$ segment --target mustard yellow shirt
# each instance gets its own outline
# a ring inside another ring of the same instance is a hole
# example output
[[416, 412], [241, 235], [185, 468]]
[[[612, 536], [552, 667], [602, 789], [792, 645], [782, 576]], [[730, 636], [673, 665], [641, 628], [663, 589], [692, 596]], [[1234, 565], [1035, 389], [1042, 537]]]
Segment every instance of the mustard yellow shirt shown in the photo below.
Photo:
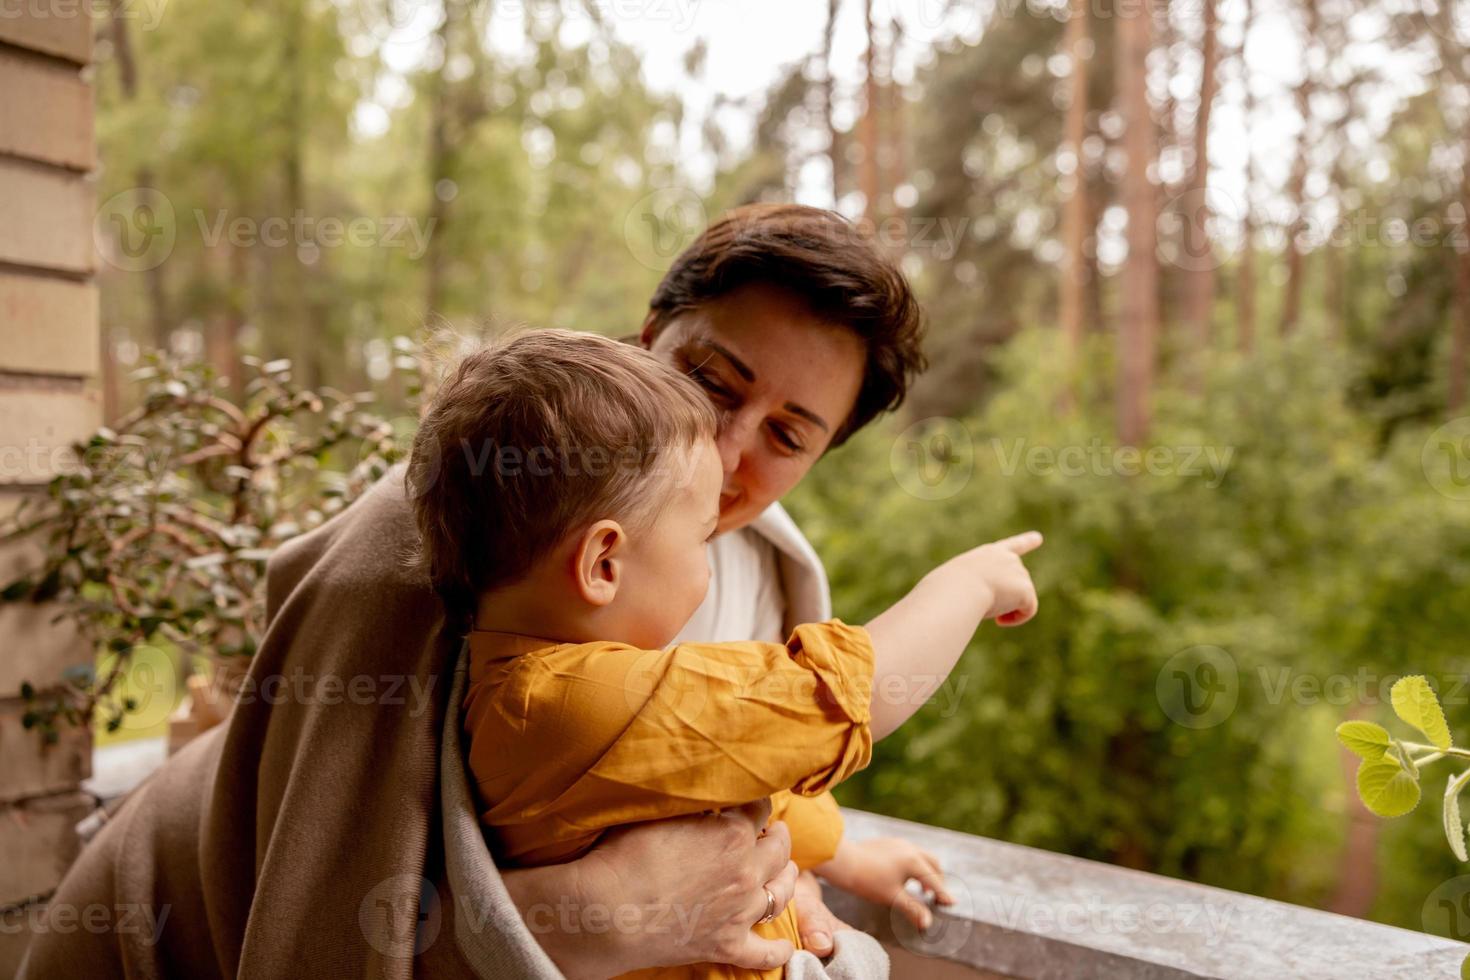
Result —
[[[469, 637], [470, 681], [464, 704], [469, 759], [492, 849], [502, 866], [531, 866], [562, 862], [581, 856], [611, 827], [741, 805], [770, 796], [774, 819], [785, 819], [792, 833], [793, 861], [807, 869], [832, 858], [843, 828], [829, 789], [870, 762], [869, 714], [874, 656], [868, 631], [836, 620], [797, 627], [788, 642], [687, 643], [653, 652], [614, 642], [567, 643], [492, 631], [473, 631]], [[745, 971], [716, 963], [637, 972], [628, 977], [779, 980], [785, 970]], [[755, 928], [761, 936], [787, 939], [800, 949], [794, 906], [787, 906], [773, 921]], [[670, 928], [690, 928], [670, 914]]]

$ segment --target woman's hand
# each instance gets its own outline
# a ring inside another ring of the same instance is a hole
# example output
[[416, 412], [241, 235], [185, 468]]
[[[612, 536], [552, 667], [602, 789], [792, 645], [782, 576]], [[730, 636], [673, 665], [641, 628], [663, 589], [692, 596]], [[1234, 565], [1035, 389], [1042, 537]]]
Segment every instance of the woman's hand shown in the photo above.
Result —
[[837, 930], [854, 928], [835, 916], [823, 901], [820, 882], [811, 871], [803, 871], [797, 878], [794, 898], [802, 947], [824, 958], [833, 951], [833, 935]]
[[859, 842], [843, 840], [832, 860], [815, 868], [816, 872], [839, 888], [879, 905], [896, 908], [919, 930], [926, 930], [932, 922], [932, 913], [928, 905], [905, 888], [907, 881], [914, 878], [939, 905], [951, 905], [955, 901], [944, 887], [942, 870], [936, 857], [902, 838], [877, 838]]
[[790, 941], [763, 939], [750, 929], [766, 913], [768, 888], [782, 910], [792, 898], [798, 869], [790, 859], [790, 835], [784, 823], [773, 823], [764, 836], [757, 837], [771, 812], [768, 800], [717, 815], [677, 818], [622, 828], [612, 832], [582, 859], [561, 865], [504, 872], [503, 877], [510, 895], [536, 940], [569, 979], [601, 978], [642, 968], [704, 962], [726, 963], [746, 969], [770, 969], [784, 964], [794, 951]]

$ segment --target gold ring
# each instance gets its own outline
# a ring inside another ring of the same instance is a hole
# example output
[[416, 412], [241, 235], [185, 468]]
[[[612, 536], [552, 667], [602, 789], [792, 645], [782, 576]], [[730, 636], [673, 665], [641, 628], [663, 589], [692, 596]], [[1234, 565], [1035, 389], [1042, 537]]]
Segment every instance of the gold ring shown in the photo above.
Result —
[[776, 898], [769, 888], [763, 888], [767, 897], [767, 908], [765, 913], [756, 923], [756, 925], [764, 924], [774, 919], [777, 913], [777, 909]]

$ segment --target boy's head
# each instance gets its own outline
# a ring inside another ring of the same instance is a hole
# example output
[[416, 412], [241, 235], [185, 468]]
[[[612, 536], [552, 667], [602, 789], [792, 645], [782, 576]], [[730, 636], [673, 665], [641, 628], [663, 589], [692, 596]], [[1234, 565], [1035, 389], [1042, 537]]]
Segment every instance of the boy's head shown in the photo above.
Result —
[[704, 546], [717, 524], [722, 470], [714, 442], [717, 419], [709, 400], [696, 384], [642, 349], [592, 334], [544, 330], [527, 332], [466, 356], [440, 389], [415, 438], [407, 476], [421, 540], [420, 562], [454, 613], [464, 616], [495, 602], [523, 617], [524, 630], [568, 640], [603, 638], [656, 648], [667, 643], [703, 600], [710, 576]]

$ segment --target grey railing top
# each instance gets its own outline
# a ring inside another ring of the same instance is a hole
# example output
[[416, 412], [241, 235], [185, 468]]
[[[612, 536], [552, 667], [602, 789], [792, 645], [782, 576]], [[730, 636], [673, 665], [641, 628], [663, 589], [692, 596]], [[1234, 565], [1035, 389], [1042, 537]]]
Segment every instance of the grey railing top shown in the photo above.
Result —
[[1189, 978], [1365, 980], [1456, 978], [1470, 946], [1446, 939], [1238, 893], [853, 810], [845, 810], [847, 833], [854, 839], [900, 835], [935, 853], [941, 860], [957, 905], [937, 913], [934, 926], [924, 935], [890, 912], [829, 891], [832, 908], [854, 925], [878, 935], [895, 955], [895, 976], [964, 976], [1170, 980]]

